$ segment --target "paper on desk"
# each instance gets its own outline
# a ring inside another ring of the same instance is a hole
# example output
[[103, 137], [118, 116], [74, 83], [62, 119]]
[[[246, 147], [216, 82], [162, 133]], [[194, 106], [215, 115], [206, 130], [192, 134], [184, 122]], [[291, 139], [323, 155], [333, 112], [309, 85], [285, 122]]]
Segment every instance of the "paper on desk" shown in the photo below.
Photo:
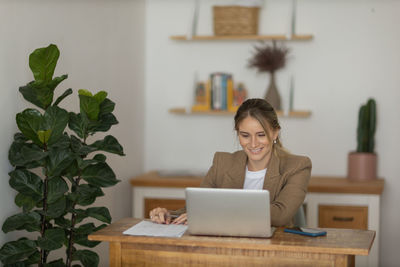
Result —
[[187, 229], [187, 225], [165, 224], [159, 224], [147, 221], [141, 221], [141, 222], [137, 224], [123, 232], [123, 234], [129, 235], [140, 236], [148, 236], [169, 237], [181, 237]]

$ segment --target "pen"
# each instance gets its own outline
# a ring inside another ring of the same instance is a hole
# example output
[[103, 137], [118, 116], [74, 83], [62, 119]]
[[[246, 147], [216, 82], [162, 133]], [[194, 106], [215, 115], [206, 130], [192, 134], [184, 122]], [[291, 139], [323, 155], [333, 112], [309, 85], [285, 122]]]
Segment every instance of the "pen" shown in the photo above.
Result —
[[168, 217], [172, 219], [178, 218], [180, 215], [172, 214], [171, 213]]

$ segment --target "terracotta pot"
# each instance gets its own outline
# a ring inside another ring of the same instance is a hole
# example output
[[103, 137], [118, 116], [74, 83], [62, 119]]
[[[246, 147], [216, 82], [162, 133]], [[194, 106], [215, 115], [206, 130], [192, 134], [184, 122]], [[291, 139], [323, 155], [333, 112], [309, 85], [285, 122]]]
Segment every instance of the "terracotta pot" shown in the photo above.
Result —
[[374, 153], [364, 153], [352, 152], [348, 154], [348, 176], [347, 174], [348, 179], [353, 180], [360, 181], [373, 180], [377, 178], [377, 155]]

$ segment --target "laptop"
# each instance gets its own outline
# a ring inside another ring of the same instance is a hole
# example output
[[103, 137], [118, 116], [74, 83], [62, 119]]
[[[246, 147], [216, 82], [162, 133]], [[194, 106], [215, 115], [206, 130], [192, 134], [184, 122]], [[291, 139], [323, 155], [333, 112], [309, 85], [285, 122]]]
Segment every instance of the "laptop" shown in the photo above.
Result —
[[248, 237], [260, 237], [267, 238], [272, 236], [275, 229], [271, 228], [269, 190], [230, 189], [210, 188], [185, 188], [186, 202], [186, 209], [188, 218], [188, 234], [197, 235], [225, 236]]

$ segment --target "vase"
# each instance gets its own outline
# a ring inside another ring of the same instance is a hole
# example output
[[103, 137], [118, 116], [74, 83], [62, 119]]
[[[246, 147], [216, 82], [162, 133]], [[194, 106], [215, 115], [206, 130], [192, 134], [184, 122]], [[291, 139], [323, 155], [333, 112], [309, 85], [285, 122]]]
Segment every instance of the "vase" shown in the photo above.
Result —
[[348, 156], [348, 179], [356, 181], [361, 181], [372, 180], [377, 179], [377, 155], [374, 153], [367, 153], [351, 152]]
[[271, 74], [270, 72], [270, 82], [265, 95], [265, 100], [269, 102], [273, 107], [276, 111], [281, 110], [281, 100], [275, 81], [275, 75], [273, 71]]

